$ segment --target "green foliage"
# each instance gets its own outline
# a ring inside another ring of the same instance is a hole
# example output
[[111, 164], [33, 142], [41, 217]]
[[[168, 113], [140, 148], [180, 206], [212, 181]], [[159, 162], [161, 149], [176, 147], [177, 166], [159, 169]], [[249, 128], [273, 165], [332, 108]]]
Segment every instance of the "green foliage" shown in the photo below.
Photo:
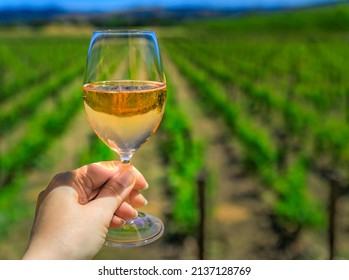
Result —
[[191, 22], [183, 26], [183, 37], [165, 39], [166, 49], [180, 70], [188, 79], [196, 90], [203, 107], [208, 113], [220, 116], [231, 129], [231, 135], [237, 139], [243, 154], [243, 162], [247, 171], [258, 177], [265, 186], [274, 193], [275, 200], [271, 201], [270, 207], [282, 223], [301, 227], [321, 227], [325, 226], [325, 205], [317, 201], [317, 195], [311, 192], [308, 185], [308, 179], [315, 166], [329, 162], [329, 169], [346, 174], [349, 169], [348, 150], [349, 137], [348, 132], [348, 93], [349, 84], [346, 78], [347, 67], [344, 61], [349, 60], [346, 38], [349, 19], [349, 6], [340, 5], [333, 7], [294, 12], [290, 12], [266, 16], [259, 15], [236, 19], [212, 20], [198, 23]]
[[[32, 160], [46, 150], [48, 146], [53, 142], [50, 140], [64, 132], [65, 128], [72, 119], [73, 114], [77, 112], [80, 107], [81, 99], [79, 92], [76, 92], [67, 98], [63, 97], [57, 99], [57, 106], [53, 112], [49, 110], [36, 115], [30, 122], [28, 125], [30, 132], [23, 138], [9, 151], [2, 156], [1, 168], [3, 173], [5, 173], [5, 177], [9, 176], [12, 177], [12, 173], [22, 172], [33, 164]], [[62, 106], [65, 110], [60, 110]]]
[[33, 211], [28, 211], [28, 202], [24, 201], [21, 195], [25, 180], [25, 175], [18, 174], [15, 179], [10, 184], [6, 186], [6, 189], [1, 189], [0, 192], [0, 237], [4, 237], [8, 235], [11, 230], [10, 225], [14, 224], [22, 220], [27, 219], [32, 219]]
[[108, 147], [106, 145], [95, 133], [91, 131], [91, 133], [89, 136], [89, 141], [88, 148], [82, 151], [82, 152], [79, 156], [79, 165], [84, 165], [89, 164], [95, 162], [106, 161], [111, 160], [115, 160], [118, 158], [117, 154]]
[[[301, 11], [288, 11], [276, 13], [254, 14], [252, 13], [248, 16], [239, 18], [239, 20], [224, 19], [220, 20], [211, 20], [201, 24], [201, 28], [208, 29], [213, 31], [217, 30], [229, 31], [240, 34], [243, 33], [259, 34], [272, 33], [278, 33], [289, 34], [293, 32], [313, 32], [344, 31], [348, 31], [349, 27], [349, 8], [347, 4], [338, 4], [325, 7], [323, 7], [308, 9]], [[196, 22], [190, 24], [196, 25]]]
[[289, 223], [301, 226], [322, 228], [326, 224], [324, 208], [310, 193], [307, 187], [308, 168], [306, 162], [301, 155], [288, 169], [285, 174], [280, 174], [274, 182], [274, 187], [278, 194], [279, 198], [273, 207], [276, 214], [278, 216], [283, 220]]
[[49, 93], [51, 96], [55, 96], [59, 91], [61, 86], [75, 78], [78, 75], [82, 73], [83, 69], [82, 65], [77, 65], [66, 70], [62, 72], [61, 71], [60, 75], [56, 75], [52, 76], [47, 80], [41, 84], [35, 87], [32, 87], [27, 91], [21, 94], [22, 98], [9, 110], [0, 113], [0, 125], [2, 128], [0, 135], [11, 129], [14, 125], [22, 119], [18, 116], [27, 117], [32, 115], [36, 109]]
[[54, 82], [54, 77], [59, 76], [66, 76], [70, 75], [61, 69], [65, 69], [68, 72], [75, 71], [71, 68], [83, 66], [85, 61], [85, 52], [80, 51], [82, 47], [88, 46], [86, 39], [76, 38], [63, 38], [35, 36], [10, 36], [0, 38], [0, 65], [1, 75], [0, 80], [1, 84], [0, 93], [0, 101], [4, 101], [15, 96], [20, 95], [24, 92], [26, 93], [28, 89], [32, 90], [32, 86], [35, 85], [39, 88], [43, 87], [47, 80]]
[[[70, 122], [81, 107], [81, 95], [80, 88], [74, 89], [69, 84], [76, 79], [83, 69], [83, 62], [80, 47], [85, 46], [86, 40], [74, 39], [67, 41], [63, 38], [47, 37], [4, 37], [0, 39], [1, 47], [0, 59], [4, 72], [0, 79], [2, 84], [0, 98], [5, 107], [0, 113], [1, 137], [13, 132], [21, 125], [25, 124], [23, 136], [15, 140], [5, 151], [1, 145], [0, 178], [0, 235], [6, 234], [10, 225], [24, 219], [32, 218], [33, 211], [28, 211], [28, 203], [22, 198], [23, 190], [26, 186], [27, 173], [39, 164], [39, 160], [53, 143], [64, 133]], [[42, 107], [44, 101], [48, 105]], [[67, 71], [61, 71], [64, 66]]]
[[176, 103], [174, 95], [175, 89], [172, 84], [170, 77], [167, 77], [167, 86], [168, 94], [165, 114], [160, 129], [162, 135], [160, 145], [161, 154], [168, 167], [166, 175], [166, 184], [172, 200], [171, 205], [170, 220], [177, 233], [185, 235], [195, 235], [197, 230], [199, 215], [198, 211], [197, 176], [204, 166], [203, 157], [204, 147], [202, 143], [193, 140], [191, 133], [191, 125]]

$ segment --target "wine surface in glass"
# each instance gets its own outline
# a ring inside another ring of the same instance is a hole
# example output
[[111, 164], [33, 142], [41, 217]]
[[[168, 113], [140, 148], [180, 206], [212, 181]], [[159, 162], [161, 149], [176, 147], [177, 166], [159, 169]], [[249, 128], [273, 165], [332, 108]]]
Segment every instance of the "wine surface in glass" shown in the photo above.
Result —
[[106, 81], [87, 84], [83, 85], [83, 97], [85, 109], [89, 122], [96, 133], [110, 148], [120, 154], [125, 153], [133, 154], [140, 146], [148, 140], [151, 135], [155, 132], [159, 125], [164, 112], [167, 93], [166, 88], [166, 84], [157, 82], [147, 81], [136, 81], [123, 80], [119, 81]]

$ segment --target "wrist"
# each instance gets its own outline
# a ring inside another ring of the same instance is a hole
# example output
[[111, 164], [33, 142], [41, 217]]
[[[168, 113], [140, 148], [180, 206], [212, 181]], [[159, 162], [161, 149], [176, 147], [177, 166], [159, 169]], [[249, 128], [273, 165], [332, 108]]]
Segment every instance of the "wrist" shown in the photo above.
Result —
[[41, 242], [34, 240], [32, 240], [29, 245], [22, 259], [25, 260], [56, 260], [69, 259], [73, 259], [73, 257], [68, 250], [65, 249], [64, 246], [60, 246], [59, 244], [46, 244], [46, 243], [41, 241]]

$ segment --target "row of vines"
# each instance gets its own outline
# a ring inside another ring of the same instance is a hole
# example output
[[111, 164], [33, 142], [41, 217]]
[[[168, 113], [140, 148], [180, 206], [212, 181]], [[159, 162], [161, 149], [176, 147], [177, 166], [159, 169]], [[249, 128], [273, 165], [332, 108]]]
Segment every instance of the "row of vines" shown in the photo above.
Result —
[[2, 38], [0, 42], [1, 80], [0, 98], [1, 102], [0, 122], [1, 128], [0, 197], [0, 225], [2, 237], [7, 231], [9, 225], [33, 214], [26, 206], [20, 195], [26, 187], [27, 173], [46, 162], [43, 157], [52, 144], [62, 135], [79, 110], [81, 101], [80, 88], [75, 86], [81, 83], [81, 75], [84, 66], [82, 57], [81, 48], [87, 43], [86, 39], [70, 39], [35, 36], [26, 36], [22, 37], [11, 36]]
[[[1, 90], [0, 98], [1, 102], [0, 123], [1, 127], [0, 196], [0, 238], [6, 240], [17, 223], [27, 219], [33, 219], [34, 209], [33, 204], [29, 205], [23, 195], [27, 190], [30, 172], [45, 165], [49, 166], [54, 159], [46, 158], [46, 154], [50, 148], [60, 142], [69, 129], [70, 125], [83, 110], [81, 94], [81, 84], [89, 38], [44, 36], [39, 36], [35, 34], [22, 37], [10, 36], [0, 38]], [[195, 235], [198, 224], [198, 214], [196, 210], [195, 191], [196, 177], [202, 166], [201, 156], [203, 147], [201, 143], [196, 143], [191, 137], [190, 126], [184, 114], [177, 108], [173, 93], [174, 89], [168, 76], [168, 99], [166, 113], [159, 134], [159, 155], [168, 175], [163, 183], [167, 186], [168, 194], [166, 199], [174, 201], [166, 214], [167, 222], [168, 243], [181, 236]], [[113, 160], [117, 157], [91, 130], [87, 140], [80, 139], [85, 146], [81, 150], [79, 138], [75, 143], [77, 152], [74, 157], [75, 163], [69, 163], [70, 166], [80, 166], [102, 160]], [[64, 151], [58, 151], [62, 156], [57, 160], [64, 160]], [[181, 164], [188, 158], [192, 160], [185, 165]], [[41, 169], [47, 172], [54, 173], [48, 168]], [[24, 233], [23, 239], [30, 233]]]
[[[283, 250], [299, 239], [303, 229], [308, 228], [321, 230], [327, 228], [330, 241], [330, 257], [334, 258], [334, 225], [336, 201], [339, 197], [348, 196], [349, 190], [349, 85], [347, 77], [348, 45], [346, 32], [341, 33], [336, 30], [332, 32], [316, 27], [310, 30], [294, 29], [287, 32], [273, 30], [272, 25], [277, 24], [281, 31], [285, 20], [275, 16], [274, 21], [268, 18], [256, 17], [256, 22], [243, 32], [239, 30], [240, 21], [226, 20], [186, 24], [177, 37], [166, 39], [165, 46], [171, 57], [182, 73], [190, 82], [203, 108], [207, 114], [219, 115], [230, 129], [232, 138], [237, 139], [242, 152], [242, 163], [246, 171], [252, 176], [257, 177], [265, 187], [264, 192], [271, 194], [266, 202], [269, 206], [272, 223], [282, 236], [278, 246]], [[309, 182], [312, 177], [318, 178], [323, 188], [314, 186]], [[259, 32], [258, 27], [267, 25], [271, 31], [266, 28]]]

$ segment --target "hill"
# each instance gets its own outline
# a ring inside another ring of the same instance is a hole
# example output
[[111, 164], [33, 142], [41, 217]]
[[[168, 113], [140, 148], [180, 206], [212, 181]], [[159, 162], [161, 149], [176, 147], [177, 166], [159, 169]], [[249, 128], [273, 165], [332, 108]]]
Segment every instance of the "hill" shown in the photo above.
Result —
[[[239, 18], [245, 15], [260, 15], [279, 14], [279, 18], [271, 16], [271, 20], [276, 20], [276, 22], [255, 22], [249, 19], [246, 23], [242, 22], [243, 26], [255, 25], [257, 23], [261, 29], [266, 24], [273, 28], [278, 28], [278, 23], [286, 13], [292, 14], [292, 20], [287, 20], [289, 26], [282, 25], [281, 27], [297, 27], [304, 26], [305, 21], [311, 23], [302, 15], [297, 19], [297, 13], [293, 13], [294, 9], [288, 9], [272, 7], [258, 8], [259, 9], [249, 8], [210, 8], [190, 6], [181, 6], [173, 8], [164, 8], [150, 7], [116, 11], [100, 12], [81, 12], [66, 10], [57, 6], [42, 8], [16, 8], [0, 9], [0, 25], [23, 25], [40, 26], [52, 23], [57, 23], [65, 22], [82, 24], [87, 23], [99, 27], [139, 26], [146, 25], [176, 25], [184, 21], [202, 19], [233, 18]], [[348, 9], [340, 9], [338, 13], [333, 16], [328, 23], [337, 26], [339, 22], [341, 26], [348, 25]], [[327, 9], [335, 5], [323, 5], [307, 7], [301, 7], [301, 11], [315, 10], [322, 9], [324, 14], [320, 16], [326, 16]], [[339, 5], [337, 6], [347, 6], [347, 4]]]

